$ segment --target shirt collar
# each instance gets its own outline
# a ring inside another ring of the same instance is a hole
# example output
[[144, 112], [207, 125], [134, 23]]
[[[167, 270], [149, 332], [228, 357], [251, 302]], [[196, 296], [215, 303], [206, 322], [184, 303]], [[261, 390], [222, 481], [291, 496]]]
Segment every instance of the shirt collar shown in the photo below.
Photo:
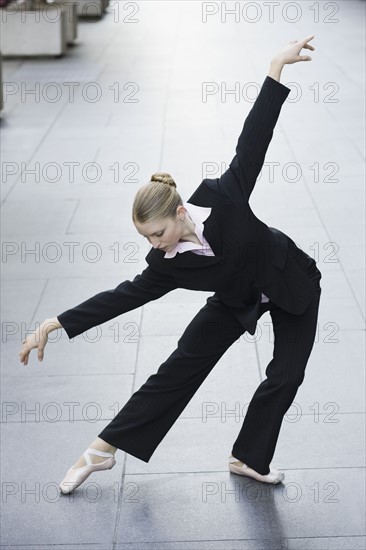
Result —
[[[184, 202], [183, 204], [189, 216], [195, 224], [195, 232], [198, 238], [203, 245], [205, 244], [205, 240], [203, 234], [204, 227], [203, 223], [209, 216], [212, 210], [212, 207], [206, 207], [198, 206], [188, 202]], [[202, 250], [202, 246], [192, 242], [186, 241], [180, 242], [180, 240], [172, 250], [165, 253], [164, 258], [172, 258], [176, 256], [177, 252], [182, 253], [189, 250], [195, 250], [199, 249]]]

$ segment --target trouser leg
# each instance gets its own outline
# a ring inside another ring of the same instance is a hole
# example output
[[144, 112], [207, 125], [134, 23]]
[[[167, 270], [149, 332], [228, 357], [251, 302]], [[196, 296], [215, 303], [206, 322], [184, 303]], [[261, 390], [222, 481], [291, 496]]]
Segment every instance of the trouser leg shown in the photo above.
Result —
[[315, 337], [321, 288], [317, 286], [316, 293], [312, 302], [305, 312], [301, 315], [291, 315], [273, 304], [268, 307], [272, 320], [275, 340], [274, 345], [273, 358], [268, 365], [265, 372], [267, 377], [258, 387], [250, 403], [240, 432], [233, 446], [232, 455], [263, 475], [270, 472], [269, 466], [273, 456], [283, 418], [293, 401], [298, 389], [304, 378], [306, 365], [312, 349]]
[[227, 307], [211, 297], [191, 321], [178, 341], [177, 348], [159, 368], [157, 372], [149, 377], [139, 390], [134, 393], [126, 404], [111, 422], [100, 432], [99, 437], [108, 443], [147, 462], [161, 441], [182, 412], [214, 366], [225, 352], [244, 332], [244, 328]]

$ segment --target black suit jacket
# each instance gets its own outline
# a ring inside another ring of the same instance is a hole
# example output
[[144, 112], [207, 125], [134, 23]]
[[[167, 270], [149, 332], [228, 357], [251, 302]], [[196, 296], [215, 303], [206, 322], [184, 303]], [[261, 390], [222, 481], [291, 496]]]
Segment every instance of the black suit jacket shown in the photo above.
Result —
[[249, 205], [249, 199], [264, 162], [265, 156], [283, 103], [290, 92], [289, 88], [267, 75], [255, 102], [246, 119], [236, 147], [236, 153], [227, 170], [219, 179], [204, 179], [187, 202], [200, 206], [212, 207], [211, 215], [204, 221], [203, 233], [216, 256], [199, 255], [190, 251], [179, 253], [173, 258], [164, 258], [165, 251], [152, 248], [145, 258], [149, 266], [131, 281], [126, 280], [113, 289], [102, 292], [57, 316], [60, 323], [71, 338], [91, 328], [158, 298], [177, 288], [216, 292], [212, 300], [219, 300], [229, 307], [250, 335], [255, 333], [262, 292], [279, 307], [293, 314], [301, 314], [306, 310], [315, 293], [315, 280], [308, 273], [316, 271], [321, 276], [315, 265], [315, 261], [297, 247], [292, 239], [277, 229], [269, 227], [255, 216]]

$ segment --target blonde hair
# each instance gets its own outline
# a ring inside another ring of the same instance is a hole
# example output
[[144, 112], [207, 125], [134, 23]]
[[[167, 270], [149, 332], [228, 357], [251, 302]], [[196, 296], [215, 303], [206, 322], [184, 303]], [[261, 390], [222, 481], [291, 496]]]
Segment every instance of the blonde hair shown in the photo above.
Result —
[[149, 183], [140, 188], [136, 194], [134, 199], [132, 213], [132, 220], [142, 224], [149, 221], [167, 217], [175, 217], [178, 205], [183, 205], [182, 199], [176, 189], [176, 184], [170, 174], [157, 172], [152, 175]]

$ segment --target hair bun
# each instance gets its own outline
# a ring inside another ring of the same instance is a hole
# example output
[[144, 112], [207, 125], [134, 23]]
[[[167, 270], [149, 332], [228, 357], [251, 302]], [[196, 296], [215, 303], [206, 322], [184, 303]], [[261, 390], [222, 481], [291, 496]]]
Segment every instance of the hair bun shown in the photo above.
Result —
[[151, 182], [160, 182], [166, 184], [175, 188], [177, 187], [175, 182], [171, 175], [167, 173], [154, 173], [151, 177]]

